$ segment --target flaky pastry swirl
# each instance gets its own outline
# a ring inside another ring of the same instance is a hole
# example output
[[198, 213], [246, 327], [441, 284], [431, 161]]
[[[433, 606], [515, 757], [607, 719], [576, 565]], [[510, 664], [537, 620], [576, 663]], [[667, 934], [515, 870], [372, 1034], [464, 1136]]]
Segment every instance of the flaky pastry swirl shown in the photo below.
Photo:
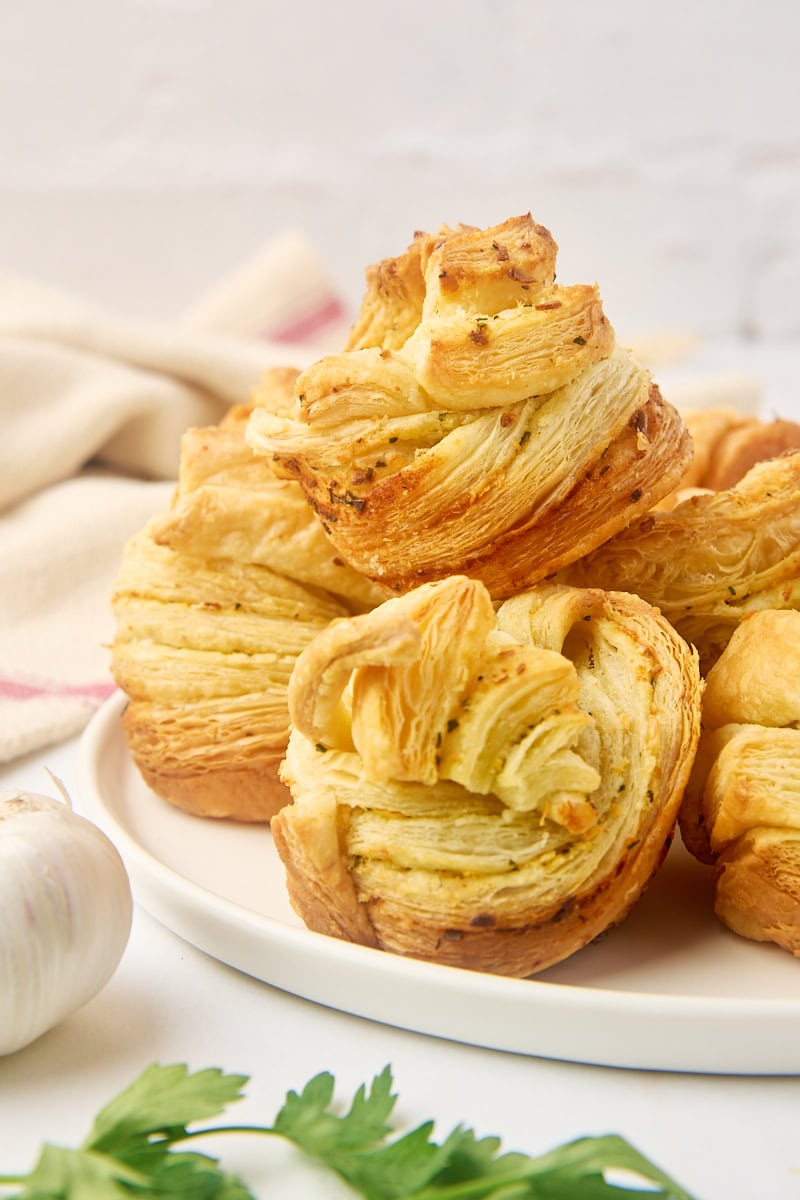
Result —
[[458, 572], [482, 579], [495, 599], [511, 596], [596, 546], [650, 507], [677, 483], [690, 457], [690, 440], [676, 411], [662, 400], [649, 374], [616, 344], [596, 287], [555, 283], [556, 246], [549, 232], [526, 215], [485, 231], [467, 227], [418, 236], [404, 258], [387, 261], [368, 274], [368, 291], [348, 351], [321, 359], [298, 378], [291, 416], [256, 410], [248, 427], [248, 440], [284, 477], [297, 479], [335, 544], [359, 571], [395, 592]]
[[462, 575], [423, 585], [365, 615], [332, 623], [300, 656], [289, 685], [293, 726], [283, 772], [294, 799], [273, 821], [274, 842], [284, 863], [291, 901], [308, 926], [317, 931], [423, 959], [510, 975], [526, 976], [570, 955], [628, 912], [666, 852], [699, 732], [699, 675], [695, 656], [662, 617], [637, 597], [546, 586], [510, 600], [496, 612], [485, 586]]

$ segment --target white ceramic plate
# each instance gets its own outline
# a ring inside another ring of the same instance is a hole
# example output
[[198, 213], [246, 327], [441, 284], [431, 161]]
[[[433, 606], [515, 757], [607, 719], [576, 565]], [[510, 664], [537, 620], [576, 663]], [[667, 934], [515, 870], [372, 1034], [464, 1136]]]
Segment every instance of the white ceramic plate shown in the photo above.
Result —
[[508, 979], [422, 962], [339, 941], [307, 931], [288, 905], [282, 868], [267, 829], [195, 818], [161, 801], [147, 789], [129, 757], [121, 724], [125, 698], [117, 693], [95, 716], [82, 740], [83, 811], [112, 837], [127, 865], [138, 901], [168, 928], [204, 952], [267, 983], [326, 1006], [402, 1028], [498, 1050], [595, 1064], [696, 1072], [785, 1075], [800, 1073], [800, 962], [776, 947], [747, 942], [721, 927], [713, 916], [709, 874], [676, 845], [645, 896], [623, 924], [567, 961], [530, 980]]

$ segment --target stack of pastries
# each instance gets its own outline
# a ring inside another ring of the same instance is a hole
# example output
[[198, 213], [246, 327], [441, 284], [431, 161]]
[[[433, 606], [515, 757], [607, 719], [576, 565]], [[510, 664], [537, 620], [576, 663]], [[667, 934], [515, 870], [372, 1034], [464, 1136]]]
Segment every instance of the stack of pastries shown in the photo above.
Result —
[[[313, 517], [297, 487], [275, 478], [266, 462], [254, 458], [243, 437], [251, 407], [237, 405], [217, 426], [186, 431], [182, 443], [178, 485], [169, 511], [153, 520], [126, 545], [112, 600], [116, 626], [110, 665], [117, 684], [128, 695], [124, 727], [131, 755], [146, 782], [159, 796], [195, 814], [249, 821], [267, 821], [290, 797], [278, 774], [288, 738], [287, 685], [299, 653], [332, 619], [368, 608], [382, 598], [373, 586], [344, 564]], [[254, 403], [280, 408], [290, 391], [295, 372], [268, 374], [254, 393]]]
[[[369, 269], [363, 306], [345, 348], [306, 369], [271, 375], [215, 428], [187, 432], [173, 507], [130, 541], [115, 590], [114, 675], [130, 699], [124, 723], [134, 760], [156, 793], [196, 814], [270, 821], [293, 905], [311, 929], [395, 952], [479, 970], [526, 977], [569, 955], [626, 916], [663, 858], [679, 817], [693, 852], [721, 861], [729, 849], [691, 834], [706, 823], [695, 762], [706, 762], [702, 679], [761, 610], [795, 609], [800, 594], [800, 453], [769, 456], [800, 444], [797, 428], [762, 429], [733, 418], [694, 419], [699, 453], [681, 416], [615, 336], [595, 286], [555, 283], [556, 246], [549, 232], [526, 215], [485, 230], [464, 225], [416, 235], [406, 252]], [[723, 437], [734, 437], [726, 471], [718, 470]]]

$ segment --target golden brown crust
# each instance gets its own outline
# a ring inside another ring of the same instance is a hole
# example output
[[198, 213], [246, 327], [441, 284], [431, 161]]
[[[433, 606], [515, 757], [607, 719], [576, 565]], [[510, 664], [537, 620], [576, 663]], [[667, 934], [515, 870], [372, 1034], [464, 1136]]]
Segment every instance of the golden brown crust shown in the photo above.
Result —
[[[458, 429], [457, 437], [470, 452], [458, 471], [445, 456], [418, 454], [419, 444], [426, 440], [425, 418], [420, 418], [416, 439], [386, 456], [387, 471], [374, 470], [369, 482], [370, 524], [362, 523], [362, 503], [353, 487], [339, 486], [321, 494], [313, 472], [304, 475], [302, 461], [295, 460], [302, 482], [325, 526], [346, 533], [350, 556], [368, 572], [370, 563], [380, 564], [380, 578], [391, 579], [393, 588], [402, 591], [449, 574], [454, 558], [464, 572], [483, 581], [495, 597], [507, 597], [546, 577], [648, 510], [658, 494], [651, 474], [657, 462], [663, 466], [658, 480], [670, 479], [688, 447], [685, 431], [674, 409], [664, 404], [654, 384], [643, 390], [646, 381], [626, 357], [616, 355], [586, 374], [561, 405], [553, 398], [548, 415], [529, 403], [510, 421], [508, 413], [492, 412]], [[594, 414], [587, 412], [581, 428], [597, 436], [595, 447], [571, 464], [565, 459], [563, 424], [570, 404], [580, 405], [586, 399], [595, 402]], [[629, 396], [620, 421], [608, 428], [608, 410], [624, 391]], [[409, 555], [410, 530], [415, 532], [414, 553]], [[390, 469], [396, 459], [405, 463], [398, 471]], [[437, 436], [442, 423], [437, 416], [433, 421]], [[487, 498], [484, 507], [474, 501], [481, 494]], [[380, 530], [372, 528], [381, 513]]]
[[776, 457], [787, 451], [800, 450], [800, 424], [780, 419], [766, 421], [729, 409], [721, 408], [685, 413], [684, 418], [694, 444], [694, 459], [681, 486], [697, 486], [714, 490], [723, 490], [733, 487], [757, 463]]
[[482, 309], [439, 309], [418, 327], [401, 352], [413, 369], [417, 382], [436, 407], [452, 412], [512, 406], [532, 395], [542, 396], [562, 388], [590, 365], [608, 356], [614, 345], [614, 333], [604, 313], [597, 287], [588, 285], [552, 286], [535, 293], [535, 303], [502, 310], [489, 318]]
[[[516, 525], [490, 547], [488, 554], [466, 562], [468, 572], [482, 579], [495, 597], [511, 597], [530, 584], [540, 582], [611, 537], [655, 504], [664, 481], [672, 476], [676, 464], [683, 461], [688, 443], [682, 422], [673, 408], [664, 403], [656, 386], [651, 383], [646, 403], [638, 410], [595, 462], [585, 462], [566, 479], [563, 494], [549, 497], [526, 522]], [[565, 510], [571, 512], [572, 524], [563, 524]], [[660, 477], [654, 474], [659, 463], [663, 469]]]
[[800, 450], [800, 425], [786, 420], [776, 420], [765, 422], [753, 420], [748, 424], [730, 431], [721, 445], [716, 448], [702, 485], [718, 491], [734, 486], [755, 464], [790, 451]]
[[286, 795], [273, 781], [288, 738], [287, 688], [293, 665], [305, 645], [333, 618], [347, 612], [343, 604], [321, 592], [316, 593], [261, 566], [227, 560], [196, 558], [157, 544], [147, 527], [126, 544], [112, 600], [116, 623], [111, 662], [112, 674], [129, 699], [124, 726], [132, 759], [159, 796], [189, 811], [244, 820], [263, 820]]
[[715, 912], [732, 931], [753, 940], [772, 942], [800, 958], [800, 831], [785, 832], [761, 827], [750, 831], [735, 844], [720, 855], [716, 870]]
[[317, 932], [377, 948], [380, 944], [367, 910], [359, 901], [354, 880], [349, 870], [349, 857], [346, 846], [346, 814], [334, 806], [326, 813], [318, 805], [313, 812], [297, 811], [291, 821], [272, 821], [273, 841], [286, 870], [287, 889], [293, 906], [309, 928]]
[[398, 351], [418, 328], [425, 309], [450, 306], [472, 308], [493, 313], [525, 303], [531, 290], [537, 291], [554, 283], [557, 247], [548, 230], [524, 215], [487, 230], [478, 238], [479, 231], [475, 226], [442, 227], [435, 233], [418, 232], [403, 255], [386, 259], [366, 269], [366, 289], [361, 308], [345, 349], [349, 351], [372, 347]]
[[483, 584], [454, 576], [386, 603], [370, 614], [331, 624], [301, 656], [289, 690], [293, 729], [283, 773], [295, 799], [273, 821], [276, 846], [286, 868], [290, 900], [311, 929], [395, 952], [473, 969], [526, 976], [570, 955], [628, 912], [666, 852], [699, 732], [699, 676], [694, 656], [663, 619], [639, 598], [553, 587], [527, 593], [494, 610]]
[[462, 225], [452, 230], [442, 228], [432, 244], [427, 261], [423, 261], [426, 287], [426, 305], [428, 311], [463, 308], [486, 314], [492, 314], [532, 303], [537, 292], [552, 285], [555, 278], [557, 246], [549, 230], [533, 221], [530, 214], [524, 214], [483, 230], [474, 226]]
[[435, 236], [419, 232], [403, 255], [386, 259], [366, 269], [366, 289], [358, 317], [351, 331], [345, 348], [350, 351], [374, 346], [383, 349], [399, 349], [415, 330], [421, 318], [425, 292], [424, 273]]
[[662, 400], [647, 373], [617, 346], [595, 286], [554, 284], [556, 246], [548, 232], [526, 215], [488, 230], [461, 227], [415, 243], [413, 261], [424, 277], [424, 300], [415, 292], [412, 330], [399, 345], [379, 329], [399, 327], [393, 306], [403, 303], [397, 288], [372, 317], [347, 352], [322, 359], [298, 377], [293, 418], [255, 411], [248, 426], [248, 442], [286, 477], [298, 481], [333, 542], [361, 573], [395, 593], [458, 572], [483, 580], [495, 598], [503, 598], [543, 578], [611, 536], [677, 484], [690, 458], [690, 442], [678, 414]]
[[693, 452], [692, 459], [677, 489], [659, 502], [659, 508], [666, 509], [673, 507], [695, 489], [720, 491], [732, 488], [758, 463], [790, 451], [800, 450], [800, 424], [784, 420], [765, 421], [731, 408], [720, 407], [685, 411], [683, 418], [692, 440]]
[[[275, 476], [266, 460], [254, 454], [244, 437], [253, 406], [235, 406], [217, 426], [189, 429], [182, 437], [178, 484], [170, 509], [151, 525], [152, 540], [176, 552], [198, 558], [260, 565], [318, 591], [332, 594], [357, 611], [370, 608], [384, 597], [382, 591], [349, 567], [310, 510], [299, 485]], [[259, 385], [259, 410], [279, 412], [298, 373], [288, 368], [267, 372]]]
[[739, 624], [751, 613], [767, 608], [792, 609], [800, 608], [800, 453], [792, 453], [756, 465], [732, 490], [694, 495], [669, 512], [657, 511], [648, 514], [567, 569], [564, 579], [577, 586], [594, 586], [635, 592], [660, 609], [686, 639], [698, 647], [704, 674], [710, 670]]
[[692, 447], [692, 456], [676, 489], [660, 501], [658, 507], [662, 509], [671, 509], [692, 490], [712, 490], [706, 481], [716, 451], [732, 431], [749, 423], [751, 419], [735, 409], [722, 407], [688, 410], [682, 413], [683, 420], [691, 439]]
[[[282, 751], [276, 758], [265, 759], [261, 765], [255, 764], [230, 769], [218, 768], [211, 770], [182, 773], [168, 771], [158, 766], [151, 768], [146, 759], [138, 754], [135, 760], [144, 781], [155, 794], [166, 799], [175, 806], [196, 816], [219, 819], [233, 819], [243, 822], [268, 823], [282, 807], [292, 799], [279, 777], [279, 770], [283, 755]], [[129, 728], [135, 731], [135, 719]]]
[[[129, 697], [124, 726], [131, 756], [150, 787], [164, 799], [195, 814], [247, 821], [267, 821], [289, 796], [276, 774], [288, 740], [288, 682], [296, 659], [304, 647], [330, 620], [372, 606], [382, 595], [352, 570], [329, 542], [296, 484], [275, 478], [266, 462], [253, 454], [243, 436], [252, 406], [235, 406], [217, 426], [187, 431], [183, 439], [178, 486], [169, 512], [155, 518], [126, 545], [112, 600], [116, 624], [111, 665], [117, 684]], [[256, 405], [278, 412], [297, 372], [271, 372], [260, 382]]]
[[734, 931], [759, 941], [772, 941], [795, 954], [800, 954], [800, 693], [797, 680], [797, 664], [800, 653], [800, 612], [769, 610], [749, 616], [736, 631], [708, 678], [703, 710], [704, 729], [680, 814], [681, 834], [688, 849], [703, 862], [715, 864], [716, 913]]
[[724, 654], [707, 675], [703, 703], [703, 722], [708, 729], [717, 729], [731, 722], [775, 727], [800, 725], [800, 612], [794, 609], [776, 610], [764, 614], [747, 616], [737, 628]]

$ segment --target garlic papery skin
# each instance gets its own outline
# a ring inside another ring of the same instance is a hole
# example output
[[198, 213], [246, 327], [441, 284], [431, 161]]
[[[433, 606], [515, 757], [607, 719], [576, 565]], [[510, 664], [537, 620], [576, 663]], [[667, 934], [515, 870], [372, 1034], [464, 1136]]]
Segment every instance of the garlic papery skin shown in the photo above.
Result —
[[73, 811], [68, 803], [28, 792], [4, 791], [0, 793], [0, 1056], [11, 1053], [30, 1043], [98, 993], [115, 971], [129, 938], [132, 918], [132, 899], [129, 878], [117, 849], [99, 828]]

